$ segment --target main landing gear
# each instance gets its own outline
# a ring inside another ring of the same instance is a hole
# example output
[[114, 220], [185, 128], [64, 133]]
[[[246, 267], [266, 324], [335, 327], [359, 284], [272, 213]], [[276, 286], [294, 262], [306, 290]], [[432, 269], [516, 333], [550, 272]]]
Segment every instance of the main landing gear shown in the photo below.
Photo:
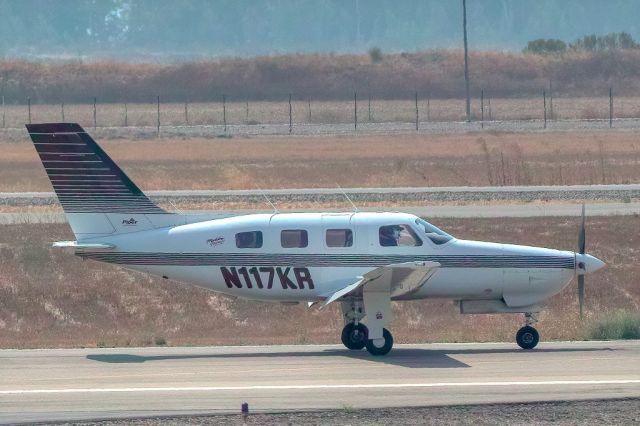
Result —
[[387, 329], [383, 329], [383, 337], [380, 339], [368, 339], [368, 328], [362, 323], [355, 324], [353, 323], [348, 323], [343, 329], [341, 336], [341, 339], [344, 346], [351, 350], [360, 350], [366, 347], [367, 351], [372, 355], [385, 355], [390, 352], [393, 346], [393, 338], [391, 334]]
[[519, 329], [516, 335], [516, 341], [519, 346], [523, 349], [528, 350], [532, 349], [538, 345], [539, 339], [539, 334], [533, 326], [537, 321], [534, 313], [525, 313], [525, 319], [526, 325]]
[[341, 336], [341, 339], [344, 346], [351, 350], [359, 350], [363, 349], [366, 345], [368, 338], [368, 329], [364, 324], [360, 323], [356, 324], [352, 323], [348, 323], [343, 329]]
[[361, 350], [365, 347], [371, 355], [386, 355], [392, 349], [393, 343], [393, 338], [390, 332], [386, 328], [382, 328], [382, 334], [381, 338], [369, 339], [369, 329], [359, 321], [365, 316], [362, 300], [351, 300], [342, 302], [342, 308], [345, 325], [341, 334], [341, 339], [344, 346], [351, 350]]

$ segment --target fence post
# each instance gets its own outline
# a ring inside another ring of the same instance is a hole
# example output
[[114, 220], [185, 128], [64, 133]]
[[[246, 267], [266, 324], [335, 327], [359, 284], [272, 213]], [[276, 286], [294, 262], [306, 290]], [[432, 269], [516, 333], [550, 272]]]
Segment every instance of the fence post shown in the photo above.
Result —
[[5, 106], [5, 99], [3, 94], [2, 99], [2, 127], [5, 128], [6, 124]]
[[125, 111], [124, 120], [124, 127], [128, 127], [128, 107], [126, 101], [124, 104], [124, 113]]
[[245, 113], [245, 124], [248, 124], [249, 120], [249, 105], [248, 98], [246, 98], [245, 103], [246, 108]]
[[227, 129], [226, 118], [226, 97], [223, 93], [222, 97], [223, 115], [223, 121], [224, 131], [226, 134]]
[[354, 91], [354, 130], [357, 130], [357, 92]]
[[189, 125], [188, 110], [188, 102], [185, 102], [184, 107], [185, 124], [188, 126]]
[[547, 112], [546, 97], [546, 93], [543, 89], [543, 109], [544, 125], [544, 129], [548, 128], [547, 127]]
[[550, 119], [554, 121], [553, 103], [552, 81], [550, 78], [549, 83], [549, 92], [550, 110]]
[[427, 98], [427, 121], [430, 121], [430, 95], [428, 95]]
[[160, 128], [161, 124], [160, 117], [160, 97], [158, 94], [157, 99], [157, 134], [159, 137], [160, 133]]
[[30, 97], [27, 98], [28, 104], [28, 121], [30, 125], [31, 123], [31, 101]]
[[480, 96], [481, 104], [481, 127], [483, 130], [484, 126], [484, 92], [482, 88], [481, 91], [481, 98]]
[[64, 106], [64, 102], [62, 102], [61, 105], [61, 121], [64, 122], [65, 122], [65, 115]]
[[288, 100], [289, 112], [289, 132], [291, 135], [292, 131], [292, 95], [290, 92]]
[[308, 97], [308, 122], [310, 123], [312, 119], [311, 110], [311, 106], [310, 97]]
[[609, 127], [612, 128], [613, 110], [613, 98], [612, 89], [610, 86], [609, 91]]
[[369, 92], [368, 99], [368, 121], [371, 122], [372, 122], [371, 102], [371, 95]]
[[94, 127], [94, 131], [97, 127], [97, 111], [96, 109], [97, 99], [98, 98], [94, 97], [93, 102], [93, 115]]
[[415, 95], [415, 118], [416, 118], [415, 122], [416, 126], [416, 131], [420, 130], [419, 129], [419, 117], [418, 98], [418, 94], [416, 90]]

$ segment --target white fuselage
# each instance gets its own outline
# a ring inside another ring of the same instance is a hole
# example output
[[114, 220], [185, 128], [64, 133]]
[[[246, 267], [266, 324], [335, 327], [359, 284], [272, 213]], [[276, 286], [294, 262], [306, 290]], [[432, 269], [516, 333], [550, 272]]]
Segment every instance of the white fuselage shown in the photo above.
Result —
[[[441, 266], [422, 288], [403, 299], [446, 298], [457, 300], [500, 300], [510, 307], [520, 307], [536, 305], [559, 292], [571, 281], [576, 271], [575, 253], [542, 248], [453, 239], [437, 245], [416, 223], [417, 216], [400, 213], [342, 213], [338, 214], [304, 213], [281, 214], [277, 213], [238, 216], [166, 228], [102, 237], [100, 241], [116, 246], [113, 250], [80, 250], [76, 253], [82, 257], [118, 264], [128, 268], [203, 287], [218, 292], [250, 299], [281, 301], [318, 301], [347, 286], [372, 269], [389, 264], [424, 260], [438, 262]], [[411, 226], [422, 245], [385, 247], [380, 244], [379, 229], [387, 225]], [[282, 230], [305, 230], [307, 235], [306, 247], [282, 248]], [[332, 247], [327, 244], [327, 230], [346, 229], [351, 231], [351, 245], [347, 247]], [[260, 248], [238, 248], [237, 233], [261, 232], [262, 242]]]

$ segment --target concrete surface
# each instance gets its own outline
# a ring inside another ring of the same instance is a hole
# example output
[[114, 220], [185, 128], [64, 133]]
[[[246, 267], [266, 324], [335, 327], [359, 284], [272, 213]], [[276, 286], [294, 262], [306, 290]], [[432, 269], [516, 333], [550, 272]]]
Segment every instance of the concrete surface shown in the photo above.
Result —
[[571, 342], [541, 343], [534, 351], [522, 351], [513, 344], [445, 344], [399, 345], [386, 357], [372, 357], [365, 351], [351, 352], [340, 346], [202, 347], [34, 350], [0, 350], [0, 423], [199, 413], [237, 412], [242, 402], [248, 402], [252, 411], [266, 411], [388, 407], [615, 398], [640, 396], [640, 341], [616, 342]]

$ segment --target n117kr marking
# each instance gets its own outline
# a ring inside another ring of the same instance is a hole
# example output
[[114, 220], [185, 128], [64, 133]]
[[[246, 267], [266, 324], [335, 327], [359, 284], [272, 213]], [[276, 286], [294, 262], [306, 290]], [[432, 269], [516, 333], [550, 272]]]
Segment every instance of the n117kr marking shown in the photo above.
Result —
[[[228, 288], [242, 288], [243, 284], [248, 288], [254, 288], [254, 284], [259, 290], [265, 288], [265, 281], [267, 289], [272, 289], [276, 275], [283, 289], [298, 289], [305, 290], [305, 283], [310, 290], [315, 288], [313, 280], [310, 272], [307, 268], [289, 267], [249, 267], [251, 268], [243, 267], [239, 268], [233, 267], [221, 267], [220, 269], [226, 284]], [[293, 270], [295, 282], [289, 277], [290, 270]], [[261, 274], [267, 274], [264, 282]]]

